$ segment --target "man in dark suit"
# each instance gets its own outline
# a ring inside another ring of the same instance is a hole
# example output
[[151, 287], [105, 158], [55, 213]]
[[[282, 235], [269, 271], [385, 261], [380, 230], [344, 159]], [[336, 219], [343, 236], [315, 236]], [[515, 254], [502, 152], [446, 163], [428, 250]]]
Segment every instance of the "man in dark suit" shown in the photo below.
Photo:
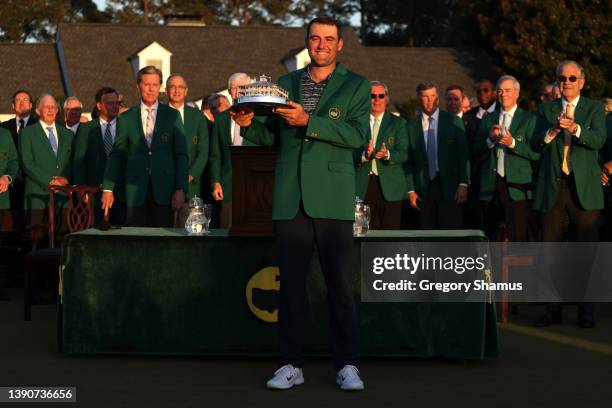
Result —
[[526, 241], [528, 236], [528, 219], [533, 187], [532, 163], [539, 158], [539, 153], [533, 150], [531, 145], [536, 123], [536, 116], [518, 107], [517, 103], [520, 93], [520, 84], [513, 76], [505, 75], [500, 78], [496, 87], [500, 105], [500, 110], [483, 118], [476, 141], [476, 155], [484, 157], [480, 174], [480, 199], [484, 203], [486, 232], [490, 239], [501, 240], [500, 228], [504, 223], [509, 231], [509, 241]]
[[114, 200], [113, 192], [122, 176], [125, 176], [127, 215], [127, 223], [131, 226], [158, 227], [169, 227], [173, 225], [173, 215], [172, 208], [179, 209], [184, 205], [185, 195], [188, 191], [188, 159], [185, 138], [179, 113], [174, 109], [160, 103], [158, 99], [162, 81], [162, 72], [153, 66], [148, 66], [138, 71], [137, 84], [141, 99], [140, 103], [119, 116], [117, 136], [105, 172], [102, 199], [102, 208], [106, 210], [112, 207]]
[[405, 164], [409, 205], [416, 210], [419, 226], [424, 229], [458, 229], [463, 227], [461, 205], [467, 200], [467, 187], [469, 183], [469, 155], [464, 127], [460, 119], [451, 113], [440, 111], [438, 91], [433, 83], [420, 83], [416, 89], [422, 113], [408, 122], [408, 133], [409, 139], [408, 159]]
[[[179, 112], [186, 143], [188, 158], [188, 180], [189, 190], [185, 198], [189, 200], [196, 196], [201, 197], [201, 180], [203, 172], [208, 160], [209, 144], [208, 121], [199, 110], [186, 105], [185, 101], [188, 94], [188, 88], [185, 79], [180, 75], [174, 74], [169, 77], [166, 82], [166, 90], [169, 100], [169, 106], [175, 109]], [[184, 226], [188, 216], [188, 207], [184, 206], [179, 212], [177, 224]]]
[[[543, 214], [543, 240], [554, 242], [565, 241], [594, 242], [598, 241], [598, 221], [604, 204], [603, 191], [600, 180], [600, 168], [598, 162], [598, 153], [606, 141], [606, 129], [603, 103], [587, 98], [580, 94], [585, 82], [584, 70], [576, 61], [563, 61], [557, 67], [556, 73], [558, 82], [561, 86], [562, 98], [542, 104], [537, 108], [538, 126], [534, 140], [534, 146], [542, 153], [542, 157], [533, 208]], [[535, 323], [540, 327], [561, 322], [561, 304], [547, 304], [547, 313]], [[580, 303], [578, 309], [578, 323], [580, 327], [589, 328], [595, 325], [592, 303]]]
[[[59, 109], [57, 102], [54, 97], [48, 94], [42, 94], [37, 103], [37, 113], [41, 120], [35, 125], [26, 127], [19, 135], [19, 156], [25, 178], [24, 208], [30, 224], [39, 224], [48, 222], [49, 194], [48, 186], [64, 186], [68, 184], [71, 176], [71, 166], [73, 135], [71, 131], [55, 122]], [[58, 196], [58, 204], [65, 205], [66, 201], [62, 196]], [[66, 224], [60, 223], [60, 228], [66, 228]]]
[[364, 198], [365, 203], [369, 205], [371, 210], [370, 229], [400, 230], [402, 202], [405, 196], [406, 188], [406, 178], [403, 165], [407, 158], [408, 140], [406, 123], [404, 119], [386, 112], [388, 103], [388, 90], [385, 84], [373, 80], [371, 90], [370, 131], [368, 135], [368, 143], [361, 149], [355, 150], [354, 155], [356, 167], [356, 188], [357, 196]]
[[[106, 87], [97, 91], [95, 98], [95, 104], [98, 114], [97, 118], [80, 126], [76, 135], [73, 159], [73, 165], [74, 183], [79, 184], [84, 184], [92, 186], [102, 186], [106, 165], [117, 136], [117, 118], [119, 110], [118, 92], [114, 89]], [[125, 193], [124, 181], [119, 181], [115, 187], [116, 201], [109, 213], [109, 222], [113, 225], [124, 225], [126, 216]], [[103, 212], [100, 201], [101, 194], [97, 194], [95, 201], [95, 224], [101, 223], [103, 217]]]
[[[2, 123], [1, 126], [6, 129], [11, 133], [15, 147], [19, 149], [19, 135], [24, 128], [38, 123], [37, 119], [32, 113], [32, 97], [29, 91], [21, 89], [16, 91], [13, 96], [12, 108], [15, 113], [15, 118], [9, 120]], [[24, 191], [24, 178], [21, 170], [19, 170], [11, 185], [10, 203], [13, 231], [22, 231], [25, 226], [24, 205], [23, 201]]]
[[279, 312], [279, 331], [282, 366], [266, 384], [269, 389], [287, 389], [304, 382], [302, 351], [305, 337], [304, 328], [307, 314], [306, 295], [306, 277], [316, 245], [327, 285], [330, 314], [333, 364], [338, 372], [336, 381], [342, 390], [364, 390], [364, 384], [356, 367], [359, 357], [358, 322], [351, 283], [353, 279], [352, 260], [355, 187], [355, 171], [352, 151], [365, 145], [368, 131], [368, 119], [370, 108], [370, 84], [368, 80], [350, 71], [337, 62], [337, 56], [343, 46], [339, 23], [332, 18], [322, 17], [313, 20], [308, 24], [306, 43], [311, 62], [306, 68], [294, 71], [278, 79], [279, 86], [289, 91], [291, 108], [277, 108], [265, 125], [254, 120], [254, 112], [233, 112], [233, 118], [243, 128], [247, 128], [244, 137], [258, 144], [269, 146], [278, 143], [279, 151], [276, 167], [273, 209], [281, 280]]
[[[221, 203], [219, 219], [220, 219], [220, 228], [230, 228], [232, 221], [232, 167], [230, 146], [253, 146], [254, 144], [244, 139], [240, 133], [240, 129], [230, 115], [228, 109], [215, 115], [211, 142], [210, 163], [210, 172], [212, 192], [213, 199]], [[241, 73], [233, 73], [228, 80], [228, 86], [232, 99], [236, 100], [238, 93], [238, 87], [250, 83], [251, 79], [247, 74]], [[214, 102], [212, 107], [214, 113], [215, 110]], [[221, 96], [218, 101], [221, 102]]]

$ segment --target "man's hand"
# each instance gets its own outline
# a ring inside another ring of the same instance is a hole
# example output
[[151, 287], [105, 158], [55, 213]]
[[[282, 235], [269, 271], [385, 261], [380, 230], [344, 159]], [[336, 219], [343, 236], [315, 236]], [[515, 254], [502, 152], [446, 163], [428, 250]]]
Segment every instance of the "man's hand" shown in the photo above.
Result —
[[367, 160], [371, 160], [372, 155], [374, 151], [374, 147], [373, 142], [370, 138], [366, 152], [366, 154], [365, 156]]
[[468, 191], [467, 186], [461, 185], [459, 185], [455, 195], [455, 199], [459, 205], [463, 203], [467, 200], [467, 193]]
[[248, 128], [251, 124], [254, 117], [255, 116], [253, 111], [245, 107], [242, 107], [238, 110], [231, 109], [229, 113], [233, 120], [237, 124], [242, 128]]
[[386, 160], [387, 158], [388, 151], [384, 142], [381, 145], [381, 149], [377, 152], [375, 157], [376, 157], [377, 160]]
[[608, 186], [610, 181], [610, 178], [608, 174], [607, 175], [605, 171], [602, 171], [601, 174], [600, 180], [602, 185], [604, 186]]
[[65, 177], [61, 176], [54, 176], [49, 184], [49, 186], [61, 186], [59, 187], [65, 186], [69, 184], [68, 180]]
[[287, 102], [292, 108], [274, 108], [273, 112], [277, 114], [283, 118], [288, 125], [298, 127], [304, 127], [308, 125], [309, 118], [309, 114], [304, 111], [303, 107], [299, 104], [292, 101]]
[[559, 126], [561, 129], [565, 129], [569, 131], [570, 134], [574, 134], [577, 130], [577, 126], [573, 118], [569, 118], [561, 117], [559, 119]]
[[176, 210], [177, 210], [183, 207], [185, 203], [185, 192], [181, 189], [174, 191], [172, 198], [172, 208]]
[[498, 142], [500, 144], [509, 147], [514, 143], [514, 139], [508, 129], [506, 129], [505, 133]]
[[223, 190], [221, 185], [219, 182], [215, 182], [212, 186], [212, 195], [213, 197], [216, 201], [220, 201], [224, 199]]
[[104, 216], [107, 217], [109, 211], [112, 207], [114, 202], [114, 195], [112, 191], [103, 191], [101, 199], [102, 204], [102, 208], [104, 211]]
[[501, 125], [493, 125], [490, 129], [489, 134], [489, 138], [493, 143], [497, 143], [501, 140], [502, 136], [501, 131]]
[[9, 187], [10, 183], [9, 177], [6, 175], [4, 175], [0, 177], [0, 193], [3, 193], [7, 191]]
[[418, 204], [418, 201], [421, 201], [421, 199], [419, 195], [414, 191], [410, 191], [409, 193], [408, 191], [408, 197], [410, 206], [415, 209], [420, 211], [421, 209]]
[[191, 175], [189, 175], [188, 178], [188, 183], [192, 183], [194, 179], [195, 178]]

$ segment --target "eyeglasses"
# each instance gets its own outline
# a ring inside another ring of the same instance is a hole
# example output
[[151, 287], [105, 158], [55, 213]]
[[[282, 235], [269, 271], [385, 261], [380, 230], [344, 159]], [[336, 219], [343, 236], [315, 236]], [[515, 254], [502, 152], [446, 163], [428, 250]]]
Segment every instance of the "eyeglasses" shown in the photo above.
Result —
[[384, 93], [382, 94], [371, 94], [371, 98], [374, 99], [383, 99], [387, 96]]
[[572, 82], [576, 82], [579, 78], [573, 75], [572, 75], [568, 77], [561, 75], [557, 77], [559, 83], [562, 83], [567, 81]]
[[483, 93], [487, 93], [491, 91], [489, 88], [486, 88], [482, 89], [477, 89], [476, 91], [478, 94]]

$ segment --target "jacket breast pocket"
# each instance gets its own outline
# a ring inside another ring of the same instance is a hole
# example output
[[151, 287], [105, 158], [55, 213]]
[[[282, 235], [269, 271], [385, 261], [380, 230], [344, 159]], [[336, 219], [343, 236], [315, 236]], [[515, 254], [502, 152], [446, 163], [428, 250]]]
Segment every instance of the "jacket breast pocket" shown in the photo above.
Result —
[[338, 172], [345, 173], [354, 174], [354, 166], [352, 163], [338, 162], [329, 162], [328, 167], [329, 171], [334, 172]]

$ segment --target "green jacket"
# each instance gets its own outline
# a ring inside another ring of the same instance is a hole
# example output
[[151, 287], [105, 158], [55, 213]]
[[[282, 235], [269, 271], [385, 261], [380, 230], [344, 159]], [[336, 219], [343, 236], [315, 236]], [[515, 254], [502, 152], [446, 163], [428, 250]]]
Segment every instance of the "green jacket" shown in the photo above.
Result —
[[[437, 140], [438, 154], [437, 154], [439, 174], [444, 200], [454, 200], [457, 189], [460, 183], [469, 184], [469, 154], [464, 126], [460, 118], [447, 112], [439, 110]], [[405, 164], [407, 185], [407, 191], [414, 191], [423, 199], [427, 196], [429, 185], [429, 176], [426, 146], [420, 114], [408, 122], [408, 159]]]
[[[571, 161], [579, 203], [586, 210], [595, 210], [603, 208], [603, 191], [600, 180], [601, 171], [598, 162], [598, 152], [603, 146], [606, 140], [606, 130], [603, 103], [581, 96], [574, 113], [576, 123], [580, 125], [581, 129], [580, 138], [572, 137], [571, 154]], [[552, 128], [562, 110], [562, 102], [560, 98], [540, 105], [537, 111], [538, 119], [534, 141], [534, 149], [542, 152], [542, 156], [533, 208], [539, 211], [546, 212], [553, 206], [556, 199], [561, 173], [563, 145], [564, 136], [562, 132], [547, 145], [544, 141], [547, 131]]]
[[193, 179], [189, 186], [189, 190], [186, 196], [187, 201], [197, 195], [201, 197], [201, 180], [203, 172], [208, 160], [209, 148], [209, 142], [208, 121], [199, 110], [186, 105], [184, 105], [184, 116], [183, 131], [185, 136], [188, 159], [188, 175], [192, 175]]
[[[231, 117], [228, 110], [217, 115], [214, 122], [211, 141], [210, 162], [210, 183], [219, 182], [223, 189], [224, 200], [221, 202], [228, 203], [232, 202], [232, 171], [231, 148], [232, 144], [231, 123]], [[245, 138], [243, 141], [243, 146], [253, 146], [257, 145]]]
[[[11, 133], [3, 128], [0, 128], [0, 176], [8, 175], [13, 180], [15, 180], [19, 167], [17, 151]], [[10, 187], [6, 192], [0, 194], [0, 209], [10, 209]]]
[[114, 146], [106, 167], [103, 186], [104, 190], [114, 190], [122, 175], [125, 175], [126, 191], [126, 203], [129, 208], [143, 205], [147, 193], [149, 176], [150, 174], [154, 201], [160, 205], [170, 205], [173, 193], [181, 188], [187, 194], [188, 160], [185, 138], [179, 112], [159, 102], [156, 118], [151, 148], [147, 146], [141, 119], [140, 104], [133, 107], [120, 116], [117, 125], [118, 130]]
[[[54, 176], [62, 176], [71, 181], [71, 170], [73, 134], [70, 130], [60, 125], [56, 125], [58, 144], [57, 157], [54, 153], [47, 135], [40, 123], [22, 129], [19, 138], [19, 154], [21, 165], [25, 178], [24, 209], [48, 209], [49, 197], [48, 186]], [[63, 196], [58, 196], [58, 202], [64, 202]]]
[[[532, 162], [539, 160], [539, 153], [533, 150], [531, 145], [536, 124], [536, 116], [518, 107], [514, 114], [509, 131], [516, 141], [513, 149], [507, 148], [504, 157], [504, 169], [506, 181], [510, 183], [521, 184], [529, 184], [533, 182]], [[497, 147], [489, 148], [487, 143], [489, 132], [492, 126], [499, 124], [500, 111], [495, 111], [482, 119], [475, 141], [475, 152], [474, 156], [483, 159], [479, 173], [480, 177], [480, 200], [490, 201], [494, 194], [497, 175]], [[526, 192], [517, 188], [509, 187], [509, 194], [511, 199], [516, 201], [521, 200], [532, 199], [531, 188]]]
[[[80, 125], [74, 140], [73, 168], [74, 184], [84, 184], [92, 186], [101, 186], [104, 181], [104, 173], [108, 159], [106, 155], [103, 138], [102, 129], [99, 118]], [[125, 185], [124, 178], [120, 177], [115, 187], [115, 199], [125, 202]]]
[[[406, 198], [406, 176], [403, 165], [406, 161], [408, 156], [408, 140], [407, 125], [406, 121], [402, 118], [386, 112], [383, 117], [380, 127], [375, 148], [375, 152], [379, 150], [384, 142], [390, 153], [390, 160], [376, 160], [379, 179], [385, 201], [397, 201]], [[362, 156], [368, 145], [372, 132], [368, 132], [367, 142], [363, 147], [354, 151], [354, 156], [356, 168], [356, 188], [357, 196], [364, 198], [367, 191], [369, 180], [369, 175], [372, 165], [371, 161], [365, 162], [362, 161]]]
[[[270, 116], [264, 125], [255, 120], [245, 133], [245, 138], [264, 146], [279, 145], [279, 151], [276, 162], [273, 213], [273, 220], [290, 220], [296, 216], [301, 202], [307, 215], [314, 218], [345, 220], [354, 220], [355, 180], [355, 169], [353, 161], [353, 150], [365, 146], [369, 126], [370, 98], [370, 81], [348, 70], [340, 63], [331, 75], [315, 110], [311, 113], [307, 127], [292, 127], [276, 116]], [[290, 99], [301, 104], [301, 79], [306, 69], [299, 69], [278, 79], [279, 85], [289, 91]]]

